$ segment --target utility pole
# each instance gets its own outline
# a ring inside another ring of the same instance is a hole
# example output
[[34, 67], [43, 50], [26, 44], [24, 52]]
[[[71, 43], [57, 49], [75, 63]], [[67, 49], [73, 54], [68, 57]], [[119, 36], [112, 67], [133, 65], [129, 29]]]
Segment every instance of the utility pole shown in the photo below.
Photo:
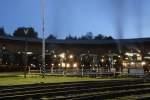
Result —
[[29, 29], [24, 29], [25, 37], [25, 54], [24, 52], [25, 56], [25, 63], [24, 74], [24, 78], [26, 78], [27, 70], [27, 65], [28, 59], [27, 52], [27, 48], [28, 42], [27, 44], [28, 40], [27, 42], [27, 36]]
[[44, 14], [45, 8], [45, 4], [44, 6], [45, 0], [41, 0], [41, 8], [42, 12], [41, 10], [42, 16], [42, 37], [43, 35], [42, 44], [42, 78], [45, 78], [45, 12]]

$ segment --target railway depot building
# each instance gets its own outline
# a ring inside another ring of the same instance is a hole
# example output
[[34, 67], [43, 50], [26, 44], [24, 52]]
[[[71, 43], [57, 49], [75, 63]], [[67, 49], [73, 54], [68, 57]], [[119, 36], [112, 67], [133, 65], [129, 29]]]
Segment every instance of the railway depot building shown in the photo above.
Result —
[[[68, 69], [80, 69], [84, 66], [84, 69], [95, 69], [93, 70], [105, 69], [109, 71], [111, 68], [115, 68], [117, 72], [118, 71], [123, 71], [123, 69], [132, 68], [142, 68], [146, 72], [150, 70], [150, 38], [138, 38], [136, 39], [122, 39], [118, 40], [114, 39], [110, 40], [46, 40], [46, 68], [49, 69], [53, 68], [55, 69], [59, 69], [63, 68]], [[11, 37], [0, 37], [0, 70], [1, 72], [6, 71], [23, 71], [24, 65], [26, 60], [28, 65], [29, 66], [34, 69], [38, 69], [41, 65], [42, 43], [42, 39], [29, 38]]]

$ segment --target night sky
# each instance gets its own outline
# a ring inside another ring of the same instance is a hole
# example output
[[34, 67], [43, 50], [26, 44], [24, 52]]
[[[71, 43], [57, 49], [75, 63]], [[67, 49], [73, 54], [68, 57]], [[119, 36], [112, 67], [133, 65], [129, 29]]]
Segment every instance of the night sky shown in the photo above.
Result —
[[[57, 36], [59, 38], [64, 38], [65, 36], [70, 34], [74, 36], [78, 36], [78, 37], [83, 35], [87, 32], [93, 32], [93, 35], [102, 34], [109, 36], [110, 35], [116, 38], [133, 38], [146, 37], [150, 37], [150, 0], [45, 0], [45, 36], [48, 36], [48, 34], [53, 34]], [[34, 27], [37, 32], [39, 33], [39, 37], [41, 37], [41, 22], [42, 24], [41, 18], [42, 20], [41, 13], [41, 0], [0, 0], [0, 27], [4, 27], [7, 33], [12, 34], [17, 27]]]

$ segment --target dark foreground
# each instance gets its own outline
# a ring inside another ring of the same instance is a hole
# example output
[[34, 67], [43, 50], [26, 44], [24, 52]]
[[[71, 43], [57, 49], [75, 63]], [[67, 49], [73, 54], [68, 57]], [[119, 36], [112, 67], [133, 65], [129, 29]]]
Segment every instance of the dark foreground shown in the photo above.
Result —
[[150, 95], [148, 96], [142, 96], [143, 95], [150, 93], [150, 82], [145, 82], [141, 79], [134, 79], [132, 80], [117, 80], [97, 81], [80, 82], [76, 82], [56, 83], [45, 83], [28, 85], [24, 85], [8, 86], [1, 86], [0, 89], [0, 100], [93, 100], [101, 100], [112, 99], [120, 97], [123, 97], [131, 95], [136, 96], [141, 94], [141, 97], [136, 98], [136, 100], [150, 100]]

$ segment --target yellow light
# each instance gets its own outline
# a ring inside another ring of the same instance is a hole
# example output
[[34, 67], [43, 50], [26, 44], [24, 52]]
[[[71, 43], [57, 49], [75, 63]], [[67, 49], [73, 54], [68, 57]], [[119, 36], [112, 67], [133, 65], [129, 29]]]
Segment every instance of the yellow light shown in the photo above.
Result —
[[137, 54], [137, 56], [142, 56], [139, 54]]
[[65, 57], [65, 53], [61, 53], [59, 56], [64, 59]]
[[127, 63], [126, 62], [121, 63], [124, 64], [122, 65], [126, 67], [127, 65]]
[[65, 67], [65, 63], [62, 63], [62, 67]]
[[70, 66], [69, 62], [68, 64], [67, 62], [66, 67], [69, 68]]
[[104, 62], [104, 59], [101, 59], [101, 62]]
[[123, 61], [122, 65], [125, 66], [125, 63]]
[[60, 64], [59, 62], [58, 66], [62, 65]]
[[73, 66], [75, 69], [77, 67], [77, 63], [74, 63]]
[[114, 63], [118, 61], [116, 60], [115, 58]]
[[73, 57], [73, 55], [70, 55], [69, 58], [72, 59]]
[[132, 62], [131, 61], [131, 65], [134, 65], [136, 63]]
[[33, 54], [33, 52], [26, 52], [27, 55], [29, 55]]
[[54, 66], [53, 62], [51, 65]]
[[54, 58], [58, 57], [56, 56], [58, 55], [54, 55]]
[[133, 56], [135, 54], [133, 53], [127, 53], [129, 52], [125, 53], [125, 55], [129, 56]]
[[142, 66], [143, 66], [147, 63], [143, 61], [142, 63], [141, 61]]

